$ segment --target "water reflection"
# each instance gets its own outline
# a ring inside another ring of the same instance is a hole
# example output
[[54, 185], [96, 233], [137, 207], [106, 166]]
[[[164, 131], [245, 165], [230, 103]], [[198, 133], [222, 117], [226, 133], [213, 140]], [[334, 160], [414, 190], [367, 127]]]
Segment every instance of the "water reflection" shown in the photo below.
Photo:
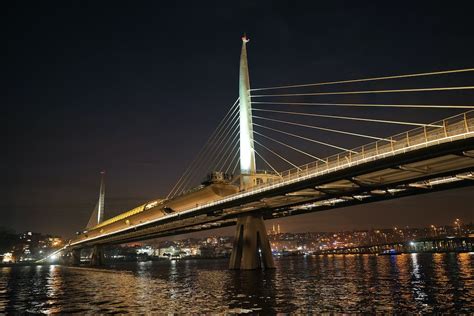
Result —
[[471, 305], [471, 311], [474, 310], [474, 299], [473, 301], [474, 293], [474, 253], [466, 254], [468, 253], [463, 253], [458, 256], [459, 276], [459, 285], [457, 289], [459, 294], [458, 303], [460, 305]]
[[8, 296], [8, 282], [11, 277], [10, 276], [10, 275], [12, 268], [8, 267], [4, 267], [0, 268], [0, 311], [5, 311], [7, 307], [8, 301], [9, 303]]
[[412, 289], [413, 297], [417, 304], [419, 304], [424, 308], [422, 309], [426, 311], [430, 310], [430, 306], [427, 303], [428, 294], [425, 291], [425, 277], [419, 262], [418, 263], [418, 258], [419, 254], [415, 253], [410, 255], [411, 263], [411, 284]]
[[403, 312], [426, 313], [467, 313], [474, 309], [474, 285], [473, 276], [474, 254], [412, 254], [395, 256], [341, 255], [280, 258], [276, 260], [277, 269], [265, 271], [228, 271], [226, 260], [201, 260], [145, 262], [115, 265], [113, 269], [103, 270], [52, 266], [0, 268], [0, 312], [63, 313], [198, 313], [251, 312], [264, 314], [275, 313], [320, 313], [329, 312], [366, 313]]
[[40, 309], [41, 307], [41, 312], [48, 314], [53, 313], [57, 313], [61, 311], [61, 306], [60, 299], [63, 293], [62, 285], [62, 278], [61, 273], [59, 267], [55, 265], [51, 265], [49, 268], [48, 275], [46, 278], [46, 300], [44, 304], [39, 304]]

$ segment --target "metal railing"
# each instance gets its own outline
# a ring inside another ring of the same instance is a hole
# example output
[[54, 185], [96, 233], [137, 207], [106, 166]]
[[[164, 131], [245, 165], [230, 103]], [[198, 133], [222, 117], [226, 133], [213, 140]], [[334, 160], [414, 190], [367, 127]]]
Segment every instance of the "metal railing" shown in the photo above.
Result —
[[474, 137], [474, 111], [469, 111], [442, 120], [395, 135], [385, 140], [381, 140], [358, 147], [351, 150], [327, 157], [324, 162], [316, 161], [303, 165], [298, 168], [289, 169], [280, 173], [281, 177], [275, 179], [271, 179], [267, 182], [247, 189], [238, 193], [183, 211], [181, 214], [195, 211], [234, 200], [260, 192], [279, 187], [306, 179], [311, 178], [364, 163], [438, 144], [444, 143], [464, 138]]
[[295, 179], [303, 178], [346, 168], [351, 166], [418, 149], [420, 148], [451, 141], [460, 138], [472, 137], [474, 133], [474, 111], [468, 111], [437, 122], [431, 123], [393, 136], [384, 140], [380, 140], [340, 153], [327, 157], [324, 162], [320, 161], [316, 161], [294, 168], [280, 172], [281, 177], [260, 185], [247, 189], [246, 192], [260, 189], [269, 186]]
[[474, 111], [469, 111], [464, 113], [421, 127], [390, 137], [389, 141], [381, 140], [355, 148], [351, 151], [346, 151], [326, 158], [325, 162], [317, 161], [303, 165], [298, 168], [291, 169], [281, 172], [281, 177], [273, 179], [269, 179], [270, 181], [231, 195], [224, 198], [200, 205], [184, 211], [170, 214], [159, 218], [125, 228], [118, 231], [98, 236], [74, 243], [75, 244], [85, 242], [106, 236], [110, 234], [137, 228], [141, 226], [159, 222], [173, 218], [179, 219], [182, 215], [238, 199], [275, 188], [283, 186], [306, 179], [320, 176], [332, 172], [383, 158], [400, 154], [426, 147], [461, 139], [474, 137]]
[[201, 209], [237, 199], [270, 189], [279, 187], [302, 180], [315, 177], [346, 168], [368, 162], [434, 145], [452, 141], [463, 138], [474, 137], [474, 110], [472, 110], [432, 123], [386, 138], [388, 140], [380, 140], [340, 153], [324, 158], [324, 162], [319, 160], [294, 168], [280, 172], [280, 177], [268, 180], [268, 182], [263, 183], [215, 201], [203, 204], [191, 209], [183, 211], [182, 213], [192, 212]]

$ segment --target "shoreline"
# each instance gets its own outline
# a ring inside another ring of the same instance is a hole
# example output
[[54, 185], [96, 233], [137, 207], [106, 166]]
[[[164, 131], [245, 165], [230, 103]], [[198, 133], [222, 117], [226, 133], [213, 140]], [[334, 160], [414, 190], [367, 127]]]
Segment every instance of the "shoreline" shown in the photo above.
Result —
[[[472, 251], [462, 250], [464, 251], [440, 251], [426, 252], [428, 251], [420, 252], [408, 252], [386, 253], [355, 252], [347, 253], [313, 253], [309, 254], [297, 253], [290, 253], [279, 255], [273, 255], [277, 258], [294, 257], [317, 256], [331, 256], [336, 255], [340, 256], [349, 255], [362, 255], [385, 256], [411, 254], [460, 254], [465, 253], [474, 254]], [[124, 263], [131, 263], [163, 261], [184, 260], [217, 260], [228, 259], [228, 257], [188, 257], [184, 258], [180, 258], [172, 259], [161, 258], [159, 259], [155, 258], [151, 258], [148, 260], [132, 260], [114, 261], [106, 262], [105, 266], [106, 265]], [[13, 267], [36, 266], [43, 266], [58, 265], [68, 267], [88, 267], [86, 262], [83, 263], [82, 266], [72, 266], [60, 263], [48, 262], [36, 263], [38, 262], [22, 262], [18, 263], [0, 263], [0, 268], [5, 267]]]

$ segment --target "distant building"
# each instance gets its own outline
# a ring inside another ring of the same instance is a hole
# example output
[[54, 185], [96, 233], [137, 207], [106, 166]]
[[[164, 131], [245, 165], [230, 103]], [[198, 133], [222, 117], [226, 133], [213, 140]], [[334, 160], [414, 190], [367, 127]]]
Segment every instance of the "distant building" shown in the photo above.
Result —
[[272, 241], [270, 242], [272, 251], [278, 251], [276, 252], [285, 251], [296, 251], [298, 248], [298, 244], [296, 240], [282, 240], [280, 241]]
[[4, 263], [12, 263], [14, 262], [13, 253], [9, 252], [7, 252], [0, 256], [1, 257], [1, 261]]
[[206, 258], [216, 257], [216, 254], [215, 247], [209, 246], [201, 246], [200, 249], [200, 256]]

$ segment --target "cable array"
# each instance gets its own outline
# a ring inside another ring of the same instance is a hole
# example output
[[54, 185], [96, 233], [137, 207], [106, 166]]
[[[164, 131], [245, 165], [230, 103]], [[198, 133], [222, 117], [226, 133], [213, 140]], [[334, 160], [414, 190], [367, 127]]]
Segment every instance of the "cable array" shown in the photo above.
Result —
[[[343, 116], [327, 115], [308, 113], [297, 112], [285, 111], [269, 110], [257, 108], [253, 111], [258, 111], [278, 113], [288, 114], [293, 115], [308, 116], [326, 118], [334, 119], [349, 120], [360, 121], [380, 123], [392, 124], [401, 125], [419, 126], [436, 127], [443, 127], [440, 125], [426, 124], [420, 123], [400, 121], [384, 120], [368, 118], [354, 117]], [[365, 137], [372, 138], [366, 135]], [[341, 130], [336, 132], [342, 132]]]
[[[426, 111], [431, 110], [447, 110], [474, 109], [474, 105], [414, 103], [400, 104], [389, 102], [347, 102], [347, 98], [351, 95], [427, 93], [438, 92], [451, 93], [463, 90], [474, 90], [474, 86], [468, 85], [426, 87], [409, 87], [401, 89], [342, 89], [338, 91], [305, 91], [310, 88], [322, 88], [327, 86], [411, 78], [457, 74], [474, 72], [474, 68], [459, 69], [409, 74], [313, 83], [285, 85], [251, 89], [253, 102], [253, 122], [256, 146], [261, 147], [265, 154], [270, 155], [265, 163], [271, 163], [270, 157], [298, 170], [299, 161], [290, 161], [291, 152], [300, 154], [305, 157], [322, 162], [327, 162], [318, 155], [318, 147], [305, 145], [305, 151], [292, 143], [292, 139], [301, 142], [311, 143], [332, 149], [351, 153], [358, 153], [342, 145], [337, 144], [342, 138], [330, 138], [331, 133], [366, 139], [391, 143], [396, 141], [378, 135], [357, 131], [351, 131], [349, 127], [357, 123], [370, 124], [377, 124], [375, 129], [379, 129], [386, 125], [392, 125], [396, 128], [408, 126], [427, 128], [443, 128], [443, 125], [420, 122], [416, 119], [398, 119], [395, 110], [400, 109], [421, 110], [425, 112], [419, 115], [419, 119], [426, 119]], [[339, 115], [335, 113], [318, 113], [319, 109], [330, 110], [334, 107], [343, 107], [356, 109], [363, 108], [371, 108], [392, 109], [390, 119], [373, 117], [367, 117], [367, 111], [361, 112], [365, 115]], [[325, 96], [334, 98], [345, 97], [344, 103], [334, 100], [323, 102], [309, 100], [307, 99]], [[290, 109], [272, 108], [274, 105], [291, 107], [296, 106], [307, 107], [308, 111], [294, 111]], [[355, 122], [344, 128], [337, 128], [337, 121], [350, 121]], [[326, 132], [326, 140], [322, 140], [319, 132]], [[278, 151], [275, 146], [280, 146], [286, 154], [282, 154], [282, 149]], [[313, 118], [318, 119], [318, 123], [309, 121]], [[366, 130], [363, 125], [358, 130]], [[299, 100], [292, 101], [293, 96]], [[283, 94], [279, 90], [286, 90]], [[285, 119], [290, 116], [294, 119]], [[304, 91], [298, 90], [305, 87]], [[291, 91], [298, 89], [295, 93]]]
[[[388, 76], [313, 83], [285, 85], [252, 89], [248, 92], [265, 91], [265, 94], [251, 95], [253, 105], [260, 105], [252, 109], [254, 153], [269, 168], [279, 176], [278, 166], [284, 165], [299, 170], [303, 161], [309, 159], [323, 164], [328, 162], [322, 158], [320, 149], [341, 151], [350, 154], [358, 154], [356, 150], [348, 148], [347, 142], [341, 143], [346, 138], [350, 140], [363, 139], [394, 144], [396, 141], [373, 132], [366, 132], [366, 125], [373, 124], [382, 128], [386, 125], [391, 125], [395, 128], [410, 126], [433, 129], [442, 129], [444, 124], [431, 124], [418, 121], [426, 119], [429, 110], [449, 110], [474, 109], [474, 105], [450, 104], [432, 104], [419, 102], [419, 94], [416, 102], [401, 104], [394, 102], [347, 102], [351, 95], [387, 95], [419, 93], [473, 91], [474, 86], [463, 84], [454, 86], [414, 87], [391, 89], [344, 89], [337, 91], [304, 91], [277, 93], [271, 93], [277, 90], [320, 88], [327, 86], [422, 77], [459, 74], [474, 72], [474, 68], [459, 69]], [[237, 99], [220, 122], [196, 157], [187, 168], [169, 193], [168, 199], [187, 191], [205, 173], [214, 170], [235, 174], [240, 161], [240, 152], [239, 99]], [[329, 110], [340, 107], [351, 108], [356, 111], [362, 108], [373, 108], [390, 109], [390, 111], [414, 110], [423, 111], [418, 120], [413, 118], [413, 111], [410, 119], [398, 119], [396, 112], [390, 112], [390, 119], [376, 117], [377, 111], [372, 111], [369, 118], [366, 111], [352, 115], [345, 112], [343, 116], [336, 113], [322, 113], [317, 111], [321, 109]], [[333, 100], [326, 102], [318, 102], [308, 99], [321, 96], [344, 97], [344, 102]], [[305, 107], [310, 111], [294, 111], [290, 109], [274, 109], [273, 106]], [[337, 121], [351, 121], [351, 124], [345, 124], [343, 129], [338, 128]], [[357, 131], [351, 131], [352, 125], [363, 124], [359, 126]], [[325, 133], [326, 138], [321, 138], [321, 133]], [[333, 134], [340, 135], [336, 137], [327, 136]], [[295, 102], [290, 99], [297, 96]], [[292, 140], [298, 141], [293, 145]], [[304, 122], [297, 121], [304, 118]]]
[[375, 104], [353, 103], [325, 103], [303, 102], [264, 102], [254, 101], [253, 104], [279, 105], [285, 105], [308, 106], [325, 106], [348, 107], [369, 107], [392, 108], [409, 108], [448, 109], [474, 109], [474, 105], [432, 105], [410, 104]]
[[259, 91], [268, 90], [285, 89], [296, 88], [309, 87], [331, 85], [342, 84], [355, 83], [396, 79], [419, 77], [439, 75], [453, 74], [456, 73], [473, 72], [474, 68], [465, 68], [463, 69], [448, 70], [442, 71], [428, 72], [412, 74], [395, 75], [389, 76], [384, 76], [369, 78], [355, 79], [336, 81], [325, 82], [304, 84], [299, 84], [279, 86], [260, 88], [251, 89], [250, 91]]
[[[237, 99], [229, 109], [214, 131], [211, 134], [204, 145], [183, 173], [171, 190], [167, 196], [167, 199], [172, 198], [177, 195], [181, 194], [190, 188], [196, 181], [201, 180], [203, 176], [219, 163], [220, 165], [222, 158], [234, 154], [229, 152], [229, 143], [233, 142], [229, 140], [238, 138], [239, 132], [238, 120], [239, 122], [239, 99]], [[226, 170], [231, 169], [227, 163], [222, 164], [222, 167], [226, 167]]]
[[382, 90], [348, 91], [323, 92], [305, 93], [299, 93], [277, 94], [251, 95], [253, 98], [272, 97], [281, 97], [304, 96], [314, 96], [337, 95], [343, 95], [366, 94], [391, 93], [416, 92], [441, 91], [466, 90], [473, 90], [474, 86], [455, 86], [453, 87], [432, 87], [424, 88], [402, 89]]
[[257, 116], [254, 115], [253, 117], [258, 119], [276, 122], [282, 123], [290, 125], [304, 127], [314, 129], [337, 133], [349, 135], [366, 138], [378, 140], [383, 140], [389, 142], [391, 142], [391, 140], [384, 138], [377, 137], [363, 134], [350, 132], [345, 131], [326, 128], [310, 125], [298, 123], [287, 121], [268, 118]]

